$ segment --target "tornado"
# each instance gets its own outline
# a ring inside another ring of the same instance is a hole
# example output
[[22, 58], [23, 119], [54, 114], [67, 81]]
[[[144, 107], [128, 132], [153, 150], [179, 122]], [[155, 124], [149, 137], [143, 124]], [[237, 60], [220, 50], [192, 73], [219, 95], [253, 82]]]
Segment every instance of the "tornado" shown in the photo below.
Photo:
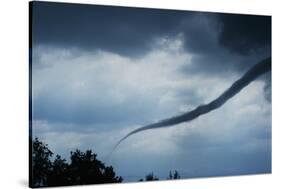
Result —
[[269, 57], [256, 64], [245, 73], [241, 78], [237, 80], [227, 89], [218, 97], [207, 104], [201, 105], [192, 110], [177, 116], [176, 116], [161, 120], [161, 121], [143, 126], [132, 131], [119, 140], [117, 144], [113, 148], [112, 152], [117, 148], [120, 143], [130, 136], [137, 133], [147, 130], [159, 128], [170, 127], [184, 122], [188, 122], [193, 120], [204, 114], [206, 114], [220, 107], [237, 94], [244, 88], [260, 76], [270, 71], [271, 71], [271, 57]]

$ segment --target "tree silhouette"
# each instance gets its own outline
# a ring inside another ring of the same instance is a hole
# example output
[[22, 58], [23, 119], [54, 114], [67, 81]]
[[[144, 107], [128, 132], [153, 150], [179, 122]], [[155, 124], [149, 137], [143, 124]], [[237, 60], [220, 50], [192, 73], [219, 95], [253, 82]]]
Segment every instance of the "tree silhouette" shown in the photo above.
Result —
[[117, 176], [116, 178], [115, 173], [112, 166], [108, 167], [105, 167], [105, 169], [103, 173], [104, 177], [104, 183], [111, 183], [113, 179], [114, 182], [122, 182], [123, 180], [123, 178], [119, 176]]
[[180, 176], [177, 170], [175, 170], [173, 175], [171, 171], [169, 173], [169, 177], [167, 179], [171, 180], [176, 179], [180, 179]]
[[180, 176], [176, 170], [175, 171], [173, 179], [180, 179]]
[[107, 183], [122, 182], [122, 177], [115, 176], [115, 173], [112, 166], [108, 167], [104, 166], [106, 165], [96, 158], [97, 154], [92, 153], [92, 151], [88, 149], [85, 153], [80, 151], [81, 150], [76, 150], [75, 152], [71, 152], [71, 162], [69, 167], [70, 167], [71, 178], [72, 184], [90, 184]]
[[91, 184], [110, 183], [122, 182], [122, 177], [116, 175], [112, 166], [106, 166], [104, 163], [97, 159], [97, 154], [93, 153], [90, 149], [85, 152], [81, 152], [80, 149], [70, 153], [70, 163], [63, 159], [57, 154], [53, 162], [51, 160], [53, 153], [50, 149], [49, 151], [48, 145], [38, 140], [36, 137], [32, 144], [32, 187], [56, 186], [75, 185]]
[[70, 183], [70, 178], [69, 165], [67, 164], [65, 159], [60, 159], [62, 158], [58, 155], [57, 155], [53, 163], [48, 175], [47, 180], [47, 185], [50, 186], [58, 186], [69, 185]]
[[[112, 166], [107, 166], [101, 161], [97, 158], [97, 154], [93, 153], [92, 150], [87, 150], [83, 152], [77, 149], [76, 151], [70, 153], [70, 161], [68, 162], [59, 155], [57, 155], [53, 158], [54, 153], [48, 148], [48, 145], [42, 142], [36, 137], [31, 143], [32, 151], [32, 175], [30, 185], [32, 187], [60, 186], [75, 185], [95, 184], [108, 183], [118, 183], [123, 181], [123, 178], [121, 176], [117, 176]], [[153, 171], [145, 176], [145, 179], [139, 179], [139, 181], [153, 181], [160, 180], [154, 175]], [[167, 179], [180, 179], [179, 173], [175, 170], [174, 172], [170, 171]]]
[[173, 176], [171, 170], [169, 173], [169, 177], [166, 179], [173, 179]]
[[147, 175], [146, 174], [145, 180], [147, 181], [151, 181], [160, 180], [155, 176], [154, 176], [153, 172], [151, 173]]
[[38, 140], [38, 138], [35, 138], [32, 145], [33, 150], [32, 151], [32, 168], [33, 176], [32, 180], [33, 186], [43, 186], [47, 185], [47, 178], [49, 174], [49, 170], [51, 169], [52, 165], [52, 163], [50, 159], [52, 157], [53, 153], [53, 152], [48, 149], [48, 145]]
[[[154, 181], [159, 180], [158, 177], [154, 176], [154, 173], [152, 172], [148, 174], [145, 176], [145, 179], [142, 179], [142, 178], [137, 181], [145, 181], [143, 180], [148, 181]], [[172, 171], [169, 172], [169, 177], [168, 175], [167, 179], [170, 180], [180, 179], [180, 176], [177, 170], [176, 169], [172, 175]]]

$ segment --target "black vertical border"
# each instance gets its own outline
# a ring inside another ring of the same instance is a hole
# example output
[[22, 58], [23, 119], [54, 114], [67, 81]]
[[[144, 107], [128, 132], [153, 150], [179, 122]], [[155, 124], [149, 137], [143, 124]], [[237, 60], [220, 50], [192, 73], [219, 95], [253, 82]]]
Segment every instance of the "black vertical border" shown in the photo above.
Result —
[[29, 27], [28, 35], [29, 39], [28, 40], [28, 46], [29, 56], [28, 60], [29, 64], [29, 137], [29, 159], [29, 187], [32, 188], [33, 186], [33, 178], [32, 159], [32, 40], [32, 30], [33, 12], [33, 2], [29, 2], [29, 16], [28, 20], [29, 24], [28, 29]]

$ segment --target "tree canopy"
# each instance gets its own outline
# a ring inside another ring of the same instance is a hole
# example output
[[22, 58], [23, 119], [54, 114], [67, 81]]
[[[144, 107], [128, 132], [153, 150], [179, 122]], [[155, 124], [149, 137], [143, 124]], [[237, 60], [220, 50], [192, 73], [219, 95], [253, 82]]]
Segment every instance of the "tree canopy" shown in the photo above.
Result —
[[[121, 176], [117, 176], [112, 166], [108, 166], [97, 158], [97, 154], [96, 154], [91, 150], [87, 150], [83, 152], [77, 149], [74, 152], [70, 151], [70, 161], [68, 162], [59, 155], [54, 155], [54, 153], [49, 149], [48, 145], [41, 141], [37, 138], [33, 139], [35, 140], [30, 140], [31, 144], [32, 153], [30, 179], [30, 187], [62, 186], [77, 185], [95, 184], [108, 183], [119, 183], [123, 181], [123, 179]], [[144, 179], [140, 179], [139, 181], [155, 181], [160, 179], [152, 173], [147, 174]], [[172, 174], [171, 170], [167, 179], [179, 179], [180, 177], [179, 173], [175, 170]]]
[[54, 186], [77, 185], [89, 184], [110, 183], [115, 183], [122, 182], [122, 177], [116, 175], [112, 166], [106, 166], [104, 163], [97, 159], [97, 155], [90, 150], [86, 150], [84, 153], [79, 150], [70, 153], [70, 164], [64, 159], [60, 158], [62, 157], [57, 154], [53, 161], [51, 160], [54, 154], [48, 147], [48, 145], [38, 140], [36, 137], [32, 142], [32, 187]]

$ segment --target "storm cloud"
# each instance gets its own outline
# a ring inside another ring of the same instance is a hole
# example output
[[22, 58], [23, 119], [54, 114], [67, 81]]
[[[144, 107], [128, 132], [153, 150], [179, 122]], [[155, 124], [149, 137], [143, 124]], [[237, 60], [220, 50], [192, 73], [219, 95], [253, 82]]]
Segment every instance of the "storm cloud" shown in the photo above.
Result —
[[89, 6], [81, 4], [72, 4], [52, 3], [34, 2], [33, 14], [37, 16], [33, 20], [32, 30], [34, 34], [33, 41], [34, 45], [39, 44], [50, 44], [63, 47], [78, 47], [87, 50], [100, 49], [117, 53], [127, 56], [133, 56], [142, 55], [149, 52], [153, 47], [151, 41], [161, 37], [169, 37], [179, 35], [183, 36], [184, 45], [187, 51], [197, 54], [205, 54], [222, 57], [225, 53], [221, 52], [225, 47], [241, 55], [245, 55], [251, 53], [267, 51], [270, 54], [271, 40], [271, 17], [267, 16], [247, 15], [224, 14], [169, 10], [154, 9], [134, 8], [103, 6], [98, 5], [94, 6]]

